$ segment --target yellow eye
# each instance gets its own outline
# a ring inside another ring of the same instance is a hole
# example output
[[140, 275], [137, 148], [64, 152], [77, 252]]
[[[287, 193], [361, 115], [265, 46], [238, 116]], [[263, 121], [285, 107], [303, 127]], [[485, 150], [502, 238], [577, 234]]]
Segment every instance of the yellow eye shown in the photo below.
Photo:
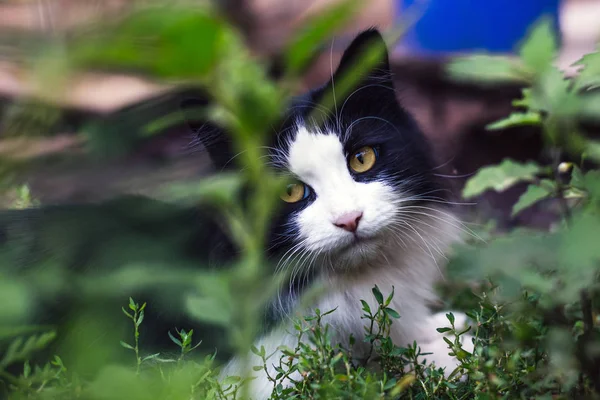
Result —
[[309, 193], [308, 187], [302, 183], [294, 183], [288, 185], [285, 190], [280, 196], [282, 200], [288, 203], [295, 203], [300, 201], [308, 197]]
[[349, 160], [349, 168], [356, 173], [363, 173], [371, 169], [374, 165], [377, 159], [377, 151], [371, 147], [366, 146], [361, 148], [352, 155]]

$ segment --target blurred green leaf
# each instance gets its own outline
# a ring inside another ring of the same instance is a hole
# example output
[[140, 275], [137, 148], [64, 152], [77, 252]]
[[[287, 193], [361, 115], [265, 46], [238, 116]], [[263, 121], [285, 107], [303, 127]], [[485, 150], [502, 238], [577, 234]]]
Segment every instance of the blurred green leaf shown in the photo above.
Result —
[[539, 111], [543, 110], [543, 105], [538, 98], [533, 96], [532, 89], [530, 88], [523, 88], [522, 91], [522, 98], [513, 100], [512, 105], [515, 107], [523, 107], [530, 111], [528, 112], [535, 111]]
[[[600, 218], [596, 215], [589, 213], [583, 213], [574, 217], [570, 229], [563, 232], [563, 238], [559, 253], [559, 261], [568, 267], [566, 277], [575, 277], [582, 271], [586, 277], [585, 280], [580, 281], [581, 288], [590, 283], [596, 271], [600, 257], [600, 246], [598, 246], [597, 233], [600, 226]], [[600, 188], [600, 179], [597, 186]], [[600, 172], [596, 177], [600, 177]]]
[[[458, 249], [457, 255], [451, 262], [448, 268], [450, 276], [457, 280], [472, 279], [486, 279], [491, 278], [501, 291], [500, 295], [504, 298], [514, 298], [521, 295], [525, 286], [543, 293], [548, 293], [554, 282], [541, 274], [554, 270], [558, 267], [556, 252], [560, 244], [561, 235], [533, 232], [524, 230], [513, 232], [507, 235], [497, 237], [482, 246], [465, 246]], [[540, 267], [538, 271], [532, 269], [534, 265]]]
[[36, 352], [48, 346], [56, 337], [56, 332], [52, 331], [37, 335], [33, 335], [25, 339], [23, 337], [19, 337], [12, 341], [0, 361], [0, 368], [5, 368], [16, 362], [25, 361], [29, 358]]
[[587, 143], [587, 147], [585, 153], [588, 157], [597, 162], [600, 162], [600, 143], [599, 141], [589, 140]]
[[582, 100], [578, 93], [572, 90], [571, 83], [560, 70], [551, 65], [539, 77], [539, 84], [534, 91], [534, 96], [537, 102], [544, 104], [546, 113], [548, 111], [550, 121], [561, 119], [570, 119], [575, 117], [582, 105]]
[[186, 306], [188, 311], [191, 316], [199, 320], [213, 324], [225, 326], [231, 322], [231, 311], [227, 306], [217, 298], [207, 296], [203, 297], [192, 295], [186, 299]]
[[134, 69], [164, 78], [200, 78], [205, 76], [218, 61], [220, 44], [225, 27], [221, 21], [206, 9], [167, 6], [142, 9], [133, 12], [107, 31], [96, 33], [96, 37], [82, 37], [80, 41], [76, 42], [73, 49], [73, 58], [79, 66], [96, 68], [101, 67]]
[[514, 216], [526, 208], [531, 206], [541, 200], [546, 198], [552, 194], [552, 190], [550, 190], [546, 187], [535, 184], [530, 184], [525, 192], [520, 196], [518, 201], [513, 207], [512, 212], [512, 216]]
[[478, 54], [470, 56], [457, 58], [450, 61], [446, 68], [451, 78], [460, 81], [487, 83], [506, 83], [517, 82], [528, 83], [529, 79], [518, 59], [509, 57]]
[[538, 74], [542, 73], [551, 66], [557, 54], [557, 41], [552, 19], [546, 15], [536, 22], [527, 36], [527, 38], [520, 47], [519, 54], [525, 65], [530, 68], [534, 73]]
[[357, 6], [361, 3], [355, 0], [345, 0], [337, 2], [305, 23], [302, 30], [293, 40], [286, 50], [285, 55], [287, 66], [291, 72], [295, 74], [300, 73], [313, 58], [314, 55], [321, 49], [324, 40], [329, 38], [333, 34], [341, 28], [355, 15]]
[[581, 96], [580, 97], [580, 107], [578, 116], [584, 120], [589, 120], [597, 122], [600, 118], [600, 92], [594, 91]]
[[136, 349], [132, 348], [134, 347], [122, 341], [120, 341], [120, 345], [125, 348], [127, 349], [134, 350]]
[[600, 49], [598, 49], [594, 52], [585, 55], [572, 65], [582, 67], [579, 72], [577, 77], [575, 79], [575, 85], [576, 89], [592, 89], [600, 86]]
[[596, 202], [600, 202], [600, 170], [591, 170], [584, 174], [583, 180], [584, 188]]
[[222, 173], [217, 175], [206, 178], [196, 183], [185, 183], [170, 185], [167, 189], [167, 193], [173, 200], [187, 203], [196, 204], [201, 201], [221, 205], [229, 205], [236, 199], [242, 186], [246, 180], [240, 173]]
[[33, 305], [34, 298], [30, 288], [25, 282], [21, 282], [8, 276], [4, 276], [4, 274], [0, 274], [0, 305], [0, 326], [9, 326], [24, 320], [29, 314]]
[[503, 119], [487, 125], [485, 129], [492, 130], [500, 130], [515, 126], [534, 125], [540, 125], [541, 121], [541, 116], [539, 112], [531, 111], [526, 112], [514, 112], [509, 115], [509, 117]]
[[505, 190], [518, 182], [533, 180], [541, 170], [540, 166], [531, 162], [525, 164], [506, 159], [502, 163], [495, 165], [482, 168], [471, 178], [467, 182], [463, 190], [463, 197], [467, 199], [477, 196], [490, 189], [500, 192]]

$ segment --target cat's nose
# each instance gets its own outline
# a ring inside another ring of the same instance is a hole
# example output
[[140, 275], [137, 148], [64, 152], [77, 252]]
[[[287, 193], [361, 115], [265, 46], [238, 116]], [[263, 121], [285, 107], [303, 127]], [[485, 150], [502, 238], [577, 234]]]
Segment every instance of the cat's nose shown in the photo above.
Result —
[[363, 213], [361, 212], [351, 212], [342, 215], [333, 222], [334, 225], [347, 231], [352, 233], [356, 232], [357, 228], [358, 228], [359, 222], [362, 217]]

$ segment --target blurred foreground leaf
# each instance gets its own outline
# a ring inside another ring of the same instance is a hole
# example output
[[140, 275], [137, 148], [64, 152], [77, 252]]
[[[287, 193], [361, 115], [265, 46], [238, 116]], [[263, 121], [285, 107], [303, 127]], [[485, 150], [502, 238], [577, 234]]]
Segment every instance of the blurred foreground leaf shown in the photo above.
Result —
[[532, 27], [526, 39], [520, 47], [519, 54], [524, 64], [535, 73], [543, 73], [552, 63], [556, 57], [558, 50], [555, 30], [552, 19], [546, 16], [539, 19]]
[[542, 185], [532, 184], [527, 187], [527, 189], [519, 198], [516, 204], [513, 206], [512, 213], [513, 216], [517, 214], [523, 210], [531, 206], [541, 200], [548, 197], [553, 193], [552, 186], [548, 187], [548, 185], [544, 186]]
[[136, 10], [106, 31], [96, 33], [95, 37], [82, 37], [73, 47], [73, 57], [77, 65], [94, 68], [101, 67], [131, 69], [147, 73], [162, 78], [200, 78], [205, 76], [217, 62], [224, 30], [223, 23], [206, 8], [182, 8], [175, 6], [158, 6]]
[[505, 190], [512, 186], [516, 183], [522, 181], [529, 181], [534, 179], [536, 175], [541, 171], [540, 167], [534, 163], [529, 163], [525, 164], [506, 159], [502, 163], [495, 165], [482, 168], [468, 181], [463, 190], [463, 197], [470, 198], [477, 196], [490, 189], [500, 192]]
[[530, 111], [528, 112], [514, 112], [510, 114], [507, 118], [497, 121], [486, 126], [487, 129], [492, 130], [500, 130], [515, 126], [534, 125], [539, 125], [541, 122], [541, 115], [537, 112]]

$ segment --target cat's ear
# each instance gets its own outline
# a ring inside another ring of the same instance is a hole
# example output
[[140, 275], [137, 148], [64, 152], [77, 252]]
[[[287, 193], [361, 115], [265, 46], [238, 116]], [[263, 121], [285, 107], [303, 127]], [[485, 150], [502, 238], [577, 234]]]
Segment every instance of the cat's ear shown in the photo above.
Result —
[[355, 38], [344, 52], [338, 67], [332, 78], [334, 84], [343, 80], [346, 75], [359, 74], [359, 76], [354, 75], [358, 80], [357, 86], [364, 86], [368, 85], [375, 89], [383, 89], [382, 93], [392, 94], [390, 90], [394, 88], [391, 72], [387, 47], [386, 43], [380, 32], [376, 29], [372, 28], [361, 33]]
[[181, 101], [180, 106], [182, 113], [187, 124], [194, 134], [196, 141], [203, 145], [216, 170], [223, 170], [235, 167], [233, 161], [234, 155], [231, 139], [223, 129], [208, 121], [206, 117], [203, 117], [203, 112], [209, 107], [209, 102], [206, 98], [194, 96], [185, 98]]

